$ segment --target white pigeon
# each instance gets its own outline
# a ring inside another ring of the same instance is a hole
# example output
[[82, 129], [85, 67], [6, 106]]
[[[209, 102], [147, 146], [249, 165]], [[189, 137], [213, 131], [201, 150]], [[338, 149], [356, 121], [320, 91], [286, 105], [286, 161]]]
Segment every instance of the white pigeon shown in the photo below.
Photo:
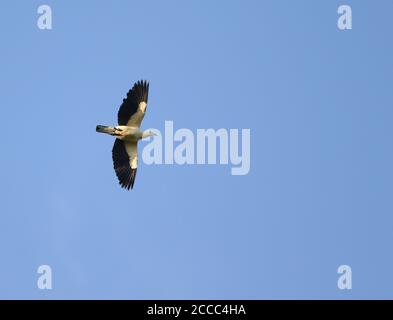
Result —
[[96, 130], [98, 132], [108, 134], [116, 137], [112, 152], [114, 168], [120, 184], [122, 188], [129, 189], [133, 189], [135, 178], [137, 170], [138, 160], [137, 144], [139, 140], [155, 135], [155, 133], [149, 130], [141, 132], [140, 126], [146, 111], [148, 99], [149, 83], [146, 81], [138, 81], [128, 93], [121, 106], [118, 112], [118, 126], [109, 126], [97, 125]]

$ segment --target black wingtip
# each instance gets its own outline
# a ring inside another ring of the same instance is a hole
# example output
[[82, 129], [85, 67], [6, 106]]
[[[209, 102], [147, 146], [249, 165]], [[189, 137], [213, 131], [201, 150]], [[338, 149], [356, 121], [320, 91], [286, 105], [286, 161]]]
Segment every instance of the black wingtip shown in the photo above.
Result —
[[119, 179], [119, 185], [126, 190], [128, 190], [133, 189], [136, 175], [137, 169], [131, 169], [131, 173], [130, 174], [126, 179], [121, 181]]
[[138, 94], [140, 101], [148, 102], [149, 83], [147, 80], [138, 80], [134, 85], [132, 90], [136, 90], [134, 91]]

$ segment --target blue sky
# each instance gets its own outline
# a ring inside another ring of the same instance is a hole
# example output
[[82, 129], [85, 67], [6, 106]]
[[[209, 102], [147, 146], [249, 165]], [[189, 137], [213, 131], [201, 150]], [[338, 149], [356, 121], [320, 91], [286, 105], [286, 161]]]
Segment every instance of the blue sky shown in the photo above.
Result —
[[[391, 87], [393, 46], [391, 40], [393, 2], [387, 1], [250, 1], [12, 1], [1, 1], [0, 109], [1, 123], [0, 242], [0, 298], [198, 299], [356, 298], [393, 298], [392, 219], [393, 155], [392, 141], [393, 93]], [[112, 166], [112, 138], [95, 133], [96, 124], [115, 124], [118, 108], [128, 89], [139, 79], [150, 80], [149, 108], [142, 127], [163, 129], [165, 120], [173, 120], [175, 129], [222, 128], [249, 128], [251, 132], [251, 170], [247, 176], [231, 176], [229, 165], [140, 165], [133, 192], [126, 192], [119, 187]], [[337, 27], [337, 7], [342, 4], [352, 5], [353, 30], [340, 31]], [[37, 29], [37, 7], [42, 4], [50, 5], [53, 12], [53, 30]], [[337, 267], [343, 264], [351, 265], [353, 290], [337, 289]], [[53, 290], [39, 290], [37, 268], [44, 264], [50, 265], [53, 273]]]

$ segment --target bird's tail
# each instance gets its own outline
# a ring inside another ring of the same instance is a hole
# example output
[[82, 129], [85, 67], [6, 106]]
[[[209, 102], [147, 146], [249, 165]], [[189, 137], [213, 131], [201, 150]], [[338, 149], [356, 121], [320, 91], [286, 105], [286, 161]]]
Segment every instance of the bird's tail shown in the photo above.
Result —
[[112, 135], [115, 133], [115, 129], [114, 127], [99, 125], [97, 125], [96, 128], [96, 132], [109, 134]]

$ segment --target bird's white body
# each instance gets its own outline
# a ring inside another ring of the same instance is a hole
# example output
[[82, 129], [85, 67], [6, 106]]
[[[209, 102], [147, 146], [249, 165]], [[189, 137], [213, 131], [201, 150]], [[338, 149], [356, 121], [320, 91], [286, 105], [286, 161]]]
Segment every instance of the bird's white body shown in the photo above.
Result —
[[154, 133], [148, 130], [149, 131], [142, 131], [138, 128], [136, 127], [124, 126], [98, 126], [97, 131], [103, 133], [109, 134], [116, 137], [118, 139], [129, 142], [136, 142], [139, 140], [155, 135]]
[[141, 139], [156, 135], [154, 132], [148, 130], [143, 132], [139, 128], [127, 126], [119, 126], [98, 126], [97, 129], [98, 132], [105, 133], [114, 136], [119, 140], [124, 141], [124, 145], [127, 153], [130, 159], [130, 165], [132, 169], [136, 169], [138, 161], [137, 146], [137, 142]]
[[121, 140], [126, 141], [134, 142], [140, 140], [142, 137], [143, 133], [139, 128], [126, 126], [115, 126], [113, 127], [114, 131], [113, 135], [117, 137], [116, 138]]

